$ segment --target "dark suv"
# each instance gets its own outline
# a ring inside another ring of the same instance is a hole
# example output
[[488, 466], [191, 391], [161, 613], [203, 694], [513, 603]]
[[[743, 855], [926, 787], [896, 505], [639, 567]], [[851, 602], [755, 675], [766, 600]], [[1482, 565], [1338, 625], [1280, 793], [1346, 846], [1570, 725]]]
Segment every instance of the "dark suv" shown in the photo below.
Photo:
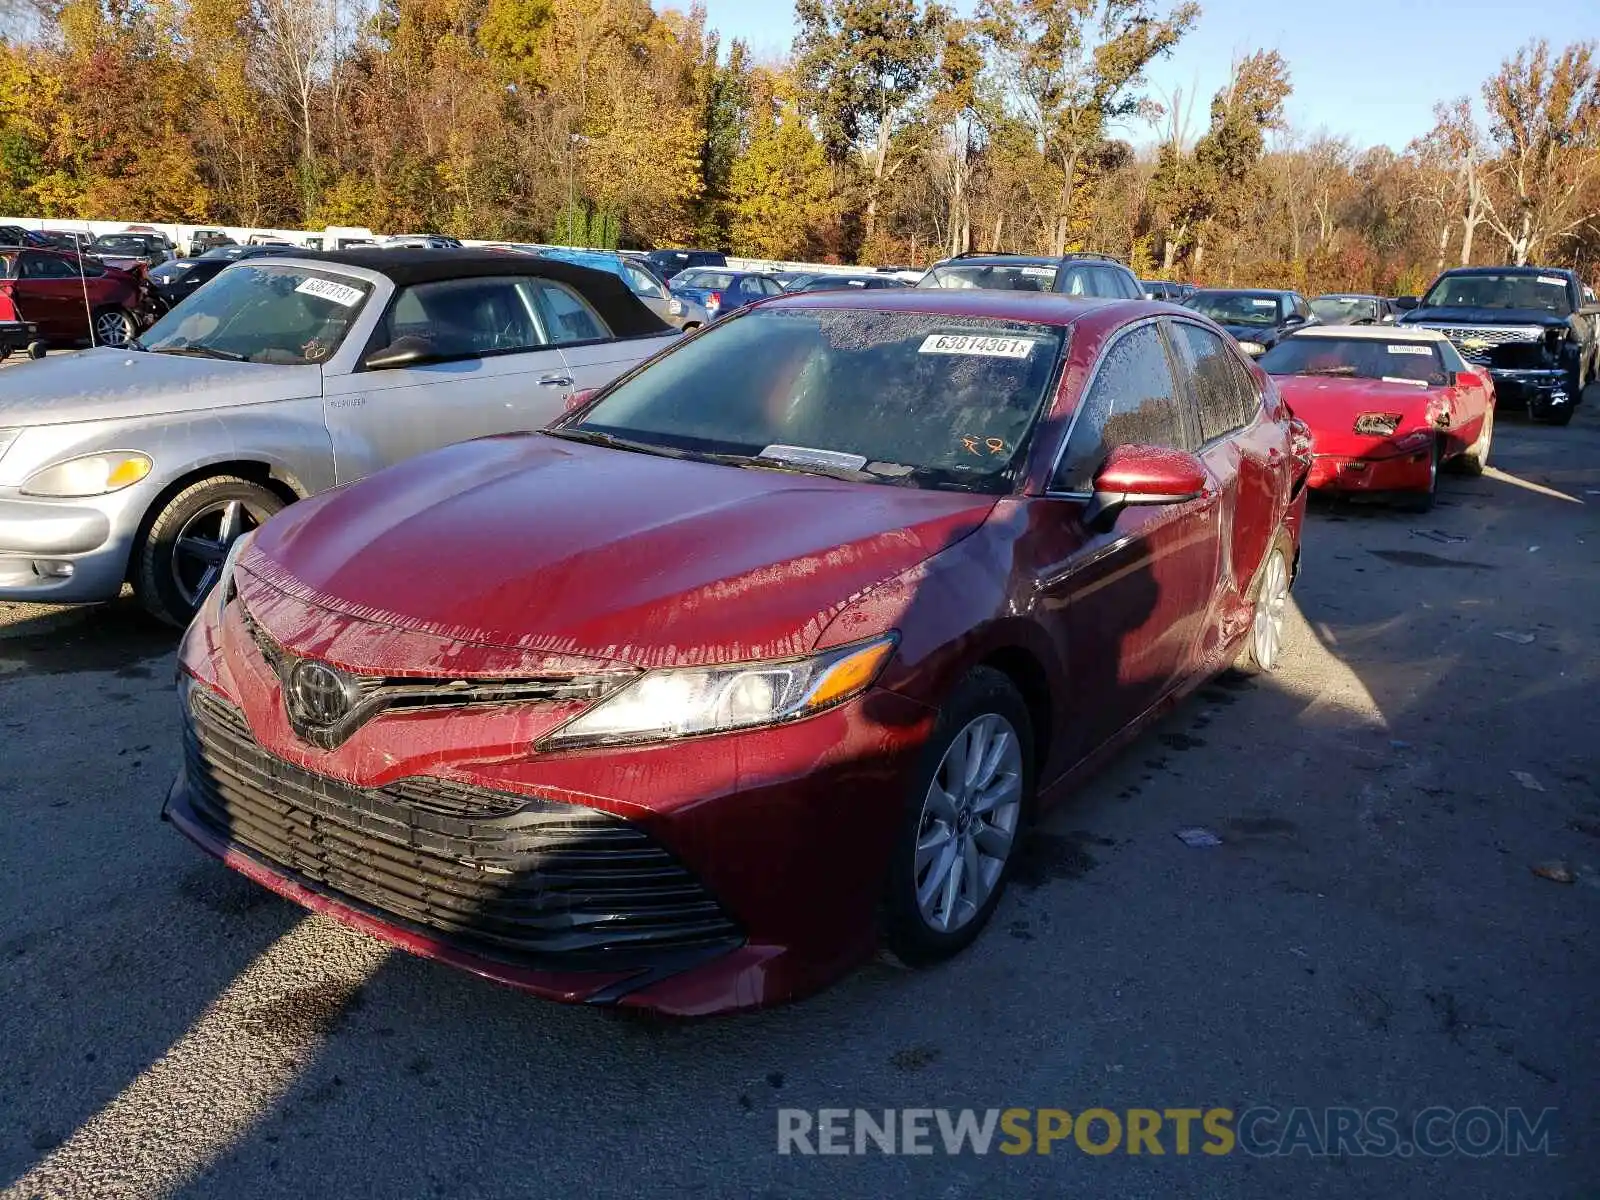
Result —
[[1129, 267], [1113, 256], [1089, 253], [1070, 254], [1060, 257], [970, 252], [934, 264], [917, 284], [918, 288], [977, 289], [1052, 292], [1075, 296], [1132, 299], [1144, 299], [1144, 289]]
[[726, 267], [728, 261], [722, 253], [713, 251], [682, 249], [657, 249], [643, 256], [645, 261], [656, 275], [665, 281], [669, 281], [679, 273], [690, 268], [709, 267]]
[[1573, 270], [1542, 267], [1468, 267], [1447, 271], [1434, 282], [1415, 309], [1405, 313], [1400, 322], [1438, 329], [1452, 341], [1463, 358], [1476, 367], [1486, 368], [1494, 381], [1498, 403], [1526, 406], [1533, 417], [1564, 425], [1569, 422], [1586, 386], [1600, 367], [1600, 306], [1588, 301], [1581, 281]]

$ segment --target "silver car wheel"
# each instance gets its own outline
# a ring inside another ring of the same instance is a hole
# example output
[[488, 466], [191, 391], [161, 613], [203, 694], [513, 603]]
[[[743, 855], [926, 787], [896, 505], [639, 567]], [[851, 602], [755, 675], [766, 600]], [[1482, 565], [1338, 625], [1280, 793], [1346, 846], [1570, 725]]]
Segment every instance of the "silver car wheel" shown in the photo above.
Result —
[[1282, 647], [1284, 622], [1289, 590], [1289, 578], [1285, 557], [1281, 549], [1274, 548], [1263, 570], [1254, 613], [1252, 655], [1256, 664], [1264, 670], [1272, 670], [1276, 667]]
[[131, 339], [126, 316], [119, 310], [108, 310], [100, 313], [95, 317], [94, 334], [96, 344], [117, 348], [125, 347]]
[[930, 929], [948, 933], [962, 928], [977, 916], [998, 883], [1011, 853], [1021, 811], [1023, 765], [1018, 734], [1006, 718], [990, 713], [972, 720], [951, 742], [928, 789], [918, 828], [913, 875], [919, 912]]
[[200, 603], [215, 584], [229, 550], [238, 537], [257, 526], [261, 521], [241, 500], [229, 499], [200, 510], [184, 524], [173, 545], [171, 572], [174, 584], [185, 603], [192, 607]]

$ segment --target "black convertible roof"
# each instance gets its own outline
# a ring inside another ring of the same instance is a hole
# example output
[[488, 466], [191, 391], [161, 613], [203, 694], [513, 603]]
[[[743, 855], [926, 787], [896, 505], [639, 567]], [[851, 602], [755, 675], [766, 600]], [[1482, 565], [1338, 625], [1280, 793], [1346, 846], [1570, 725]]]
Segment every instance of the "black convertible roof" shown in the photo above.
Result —
[[637, 298], [618, 276], [566, 262], [513, 252], [468, 249], [356, 248], [335, 251], [305, 252], [293, 257], [365, 268], [384, 275], [399, 286], [472, 278], [502, 276], [531, 276], [549, 278], [569, 286], [584, 296], [618, 337], [650, 336], [673, 330]]

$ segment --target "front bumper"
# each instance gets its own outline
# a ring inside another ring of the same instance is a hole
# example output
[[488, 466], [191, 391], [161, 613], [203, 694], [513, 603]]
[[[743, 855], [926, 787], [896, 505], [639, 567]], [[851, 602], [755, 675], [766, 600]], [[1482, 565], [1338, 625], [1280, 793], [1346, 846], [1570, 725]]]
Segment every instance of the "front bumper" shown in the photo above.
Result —
[[51, 603], [84, 603], [110, 600], [118, 594], [127, 574], [132, 539], [120, 531], [127, 521], [130, 497], [123, 492], [109, 496], [85, 500], [60, 501], [0, 498], [0, 600]]
[[1534, 416], [1543, 416], [1564, 406], [1576, 405], [1580, 397], [1569, 394], [1569, 377], [1567, 371], [1560, 369], [1492, 369], [1488, 372], [1494, 384], [1497, 403], [1503, 404], [1526, 405]]
[[[280, 894], [402, 949], [556, 1001], [619, 1004], [683, 1017], [766, 1006], [816, 990], [870, 954], [875, 940], [874, 916], [908, 774], [937, 714], [894, 694], [879, 691], [794, 725], [662, 745], [535, 755], [506, 746], [502, 731], [520, 706], [388, 714], [375, 718], [338, 750], [323, 752], [292, 743], [275, 677], [217, 649], [206, 618], [187, 635], [183, 657], [191, 697], [240, 712], [258, 795], [244, 796], [235, 782], [216, 788], [193, 714], [186, 714], [186, 764], [168, 798], [165, 815], [203, 849]], [[653, 904], [628, 877], [593, 880], [578, 892], [549, 873], [550, 854], [526, 856], [504, 836], [567, 807], [574, 827], [604, 827], [606, 838], [637, 845], [641, 870], [673, 873], [671, 885], [701, 924], [657, 939]], [[457, 829], [426, 804], [392, 802], [441, 782], [508, 805], [510, 812], [473, 819], [466, 854]], [[473, 876], [490, 843], [504, 851], [486, 874]]]

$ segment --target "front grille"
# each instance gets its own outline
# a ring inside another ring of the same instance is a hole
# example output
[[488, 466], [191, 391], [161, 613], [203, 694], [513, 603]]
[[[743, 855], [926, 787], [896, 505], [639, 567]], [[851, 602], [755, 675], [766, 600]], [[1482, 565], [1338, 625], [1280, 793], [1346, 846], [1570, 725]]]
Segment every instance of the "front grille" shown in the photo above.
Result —
[[1544, 343], [1545, 329], [1537, 326], [1455, 326], [1423, 323], [1423, 327], [1435, 329], [1450, 339], [1464, 360], [1476, 366], [1506, 369], [1535, 369], [1551, 366]]
[[[496, 679], [426, 678], [351, 674], [358, 696], [346, 715], [327, 728], [306, 723], [290, 704], [285, 686], [286, 713], [297, 734], [320, 749], [333, 749], [345, 742], [362, 726], [384, 711], [400, 709], [464, 707], [487, 704], [518, 703], [557, 704], [598, 700], [636, 677], [636, 671], [624, 670], [600, 674]], [[277, 643], [251, 614], [241, 598], [233, 601], [244, 627], [269, 668], [285, 683], [300, 658]]]
[[184, 739], [189, 796], [196, 817], [223, 839], [267, 861], [299, 883], [481, 956], [542, 969], [608, 970], [660, 964], [664, 956], [736, 946], [740, 931], [698, 880], [637, 825], [593, 809], [419, 776], [379, 789], [359, 789], [275, 758], [256, 743], [238, 710], [197, 685], [191, 689]]

